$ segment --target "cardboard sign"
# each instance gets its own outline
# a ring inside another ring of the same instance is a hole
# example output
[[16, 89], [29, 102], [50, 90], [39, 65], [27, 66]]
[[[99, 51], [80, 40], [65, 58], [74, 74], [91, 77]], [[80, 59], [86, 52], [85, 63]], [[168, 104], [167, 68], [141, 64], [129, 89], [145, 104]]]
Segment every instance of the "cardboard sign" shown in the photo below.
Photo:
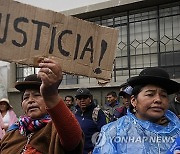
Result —
[[9, 62], [13, 62], [35, 66], [35, 61], [40, 57], [56, 57], [61, 64], [63, 71], [68, 73], [85, 76], [98, 78], [99, 79], [109, 80], [111, 77], [112, 68], [117, 44], [118, 36], [118, 30], [109, 27], [105, 27], [70, 16], [66, 16], [60, 13], [55, 12], [35, 7], [25, 4], [10, 0], [0, 0], [0, 59]]

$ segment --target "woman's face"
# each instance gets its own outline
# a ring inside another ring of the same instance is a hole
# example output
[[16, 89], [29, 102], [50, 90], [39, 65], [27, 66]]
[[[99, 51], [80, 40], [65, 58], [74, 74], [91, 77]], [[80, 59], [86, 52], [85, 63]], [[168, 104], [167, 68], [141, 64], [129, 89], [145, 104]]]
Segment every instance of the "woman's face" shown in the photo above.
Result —
[[22, 104], [22, 108], [24, 112], [27, 116], [29, 116], [34, 119], [39, 118], [43, 116], [47, 113], [45, 104], [43, 98], [40, 93], [39, 90], [29, 89], [27, 89], [24, 94], [23, 97]]
[[158, 121], [165, 113], [168, 108], [168, 103], [169, 101], [167, 93], [165, 90], [157, 86], [153, 85], [147, 85], [143, 87], [140, 92], [137, 96], [137, 98], [136, 98], [133, 96], [132, 95], [131, 102], [131, 103], [136, 109], [137, 110], [135, 114], [137, 118], [144, 120], [148, 120], [154, 122]]
[[6, 112], [8, 109], [8, 104], [6, 102], [2, 101], [1, 103], [0, 101], [0, 111], [2, 112]]

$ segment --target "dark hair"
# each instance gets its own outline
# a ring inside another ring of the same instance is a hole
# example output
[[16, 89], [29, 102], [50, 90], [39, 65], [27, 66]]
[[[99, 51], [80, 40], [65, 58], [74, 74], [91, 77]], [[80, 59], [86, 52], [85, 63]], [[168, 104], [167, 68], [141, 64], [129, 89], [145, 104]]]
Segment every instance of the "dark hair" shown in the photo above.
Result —
[[134, 87], [133, 86], [132, 95], [134, 95], [135, 98], [137, 98], [137, 96], [141, 91], [141, 89], [147, 84], [141, 84], [143, 85], [138, 85]]
[[114, 97], [118, 97], [117, 96], [116, 92], [112, 91], [110, 92], [108, 92], [106, 96], [111, 95]]
[[[133, 87], [132, 94], [132, 96], [133, 94], [136, 99], [138, 95], [141, 91], [141, 89], [147, 84], [141, 84], [143, 85], [138, 85]], [[133, 105], [130, 103], [129, 109], [131, 113], [134, 113], [133, 109], [134, 109]]]
[[70, 95], [66, 95], [68, 96], [65, 96], [65, 101], [67, 97], [71, 98], [72, 102], [74, 102], [74, 97]]

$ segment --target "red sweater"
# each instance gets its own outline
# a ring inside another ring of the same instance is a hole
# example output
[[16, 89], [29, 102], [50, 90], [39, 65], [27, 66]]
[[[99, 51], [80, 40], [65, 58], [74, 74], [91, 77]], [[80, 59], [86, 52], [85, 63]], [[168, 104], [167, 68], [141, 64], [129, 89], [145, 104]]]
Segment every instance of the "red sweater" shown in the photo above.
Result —
[[65, 104], [63, 100], [60, 100], [59, 104], [53, 108], [47, 110], [50, 115], [57, 130], [58, 134], [60, 138], [60, 140], [64, 148], [70, 150], [74, 149], [79, 143], [82, 138], [82, 131], [80, 126], [74, 115]]

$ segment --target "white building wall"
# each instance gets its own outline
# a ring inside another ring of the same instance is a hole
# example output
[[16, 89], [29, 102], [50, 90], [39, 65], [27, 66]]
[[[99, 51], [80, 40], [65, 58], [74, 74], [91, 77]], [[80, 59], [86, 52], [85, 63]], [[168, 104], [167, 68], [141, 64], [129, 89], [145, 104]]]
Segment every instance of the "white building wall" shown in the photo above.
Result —
[[10, 64], [6, 62], [1, 61], [0, 64], [0, 99], [4, 97], [8, 97], [7, 96], [8, 82], [7, 84], [8, 80], [8, 74], [9, 66]]
[[17, 1], [28, 4], [38, 7], [45, 9], [53, 10], [54, 11], [59, 12], [73, 9], [86, 6], [89, 5], [95, 4], [107, 1], [109, 0], [74, 0], [76, 1], [70, 0], [15, 0]]

